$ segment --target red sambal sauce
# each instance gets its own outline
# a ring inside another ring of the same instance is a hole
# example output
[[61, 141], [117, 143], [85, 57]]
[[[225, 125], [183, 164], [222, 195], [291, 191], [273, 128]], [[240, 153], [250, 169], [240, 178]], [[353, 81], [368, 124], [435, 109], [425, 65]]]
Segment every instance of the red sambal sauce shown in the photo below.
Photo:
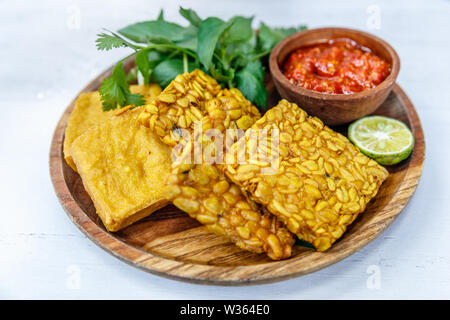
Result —
[[306, 89], [333, 94], [348, 94], [362, 91], [366, 89], [373, 88], [382, 82], [389, 74], [391, 70], [390, 64], [371, 52], [370, 49], [363, 47], [351, 39], [342, 38], [330, 40], [327, 42], [305, 47], [301, 47], [290, 54], [283, 65], [283, 73], [292, 83]]

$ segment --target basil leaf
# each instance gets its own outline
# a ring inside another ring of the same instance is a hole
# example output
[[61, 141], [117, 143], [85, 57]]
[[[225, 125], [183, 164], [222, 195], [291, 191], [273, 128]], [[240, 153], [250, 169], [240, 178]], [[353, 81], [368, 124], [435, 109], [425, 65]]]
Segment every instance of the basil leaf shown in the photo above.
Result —
[[[171, 59], [165, 60], [158, 64], [154, 69], [151, 75], [152, 81], [157, 82], [161, 87], [165, 87], [178, 75], [184, 73], [183, 59], [176, 58], [178, 59]], [[193, 71], [196, 67], [194, 63], [190, 62], [188, 64], [188, 72]]]
[[110, 77], [103, 80], [102, 85], [99, 89], [100, 94], [104, 111], [116, 109], [118, 104], [122, 107], [132, 104], [136, 106], [143, 105], [145, 102], [142, 96], [138, 94], [132, 94], [129, 90], [129, 86], [126, 80], [125, 72], [124, 72], [121, 61], [114, 68], [112, 73]]
[[161, 20], [154, 21], [149, 21], [133, 24], [119, 30], [118, 32], [122, 35], [138, 43], [146, 43], [163, 39], [167, 41], [176, 41], [182, 39], [185, 31], [185, 28], [177, 24]]
[[228, 25], [220, 19], [214, 17], [210, 17], [200, 23], [198, 34], [198, 38], [197, 53], [200, 61], [207, 71], [209, 71], [211, 67], [213, 54], [216, 47], [218, 41], [221, 35]]
[[179, 13], [194, 26], [198, 28], [199, 27], [202, 20], [197, 14], [194, 10], [190, 9], [185, 9], [180, 6]]
[[259, 60], [255, 60], [242, 69], [236, 74], [237, 80], [237, 87], [243, 94], [246, 98], [254, 103], [258, 106], [264, 109], [267, 104], [267, 96], [268, 92], [264, 84], [264, 68]]
[[247, 18], [239, 16], [236, 16], [229, 20], [229, 24], [230, 26], [224, 34], [225, 37], [224, 42], [227, 44], [234, 42], [245, 41], [249, 40], [252, 36], [253, 32], [252, 25], [253, 17]]
[[197, 28], [191, 25], [185, 29], [183, 34], [181, 40], [176, 41], [175, 44], [180, 47], [183, 48], [191, 50], [195, 52], [197, 48], [198, 43], [197, 38]]

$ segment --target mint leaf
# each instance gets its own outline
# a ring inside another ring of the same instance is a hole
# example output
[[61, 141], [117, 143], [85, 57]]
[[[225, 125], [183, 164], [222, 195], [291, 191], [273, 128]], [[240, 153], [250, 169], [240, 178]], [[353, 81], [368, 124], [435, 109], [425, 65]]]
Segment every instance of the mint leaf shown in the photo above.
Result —
[[237, 80], [237, 87], [243, 94], [246, 98], [254, 103], [258, 106], [264, 109], [267, 104], [267, 95], [268, 93], [264, 83], [264, 76], [265, 74], [263, 66], [259, 60], [255, 60], [242, 69], [236, 74]]
[[217, 43], [221, 35], [228, 25], [220, 19], [214, 17], [210, 17], [200, 23], [198, 34], [198, 38], [197, 53], [200, 61], [207, 71], [209, 71], [212, 64], [212, 60]]

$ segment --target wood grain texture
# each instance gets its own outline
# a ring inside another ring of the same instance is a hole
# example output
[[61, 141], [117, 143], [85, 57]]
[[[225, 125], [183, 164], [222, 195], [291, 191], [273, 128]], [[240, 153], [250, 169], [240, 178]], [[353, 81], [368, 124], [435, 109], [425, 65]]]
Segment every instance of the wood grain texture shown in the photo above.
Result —
[[[226, 285], [239, 285], [274, 282], [314, 272], [337, 262], [356, 252], [378, 236], [392, 223], [406, 205], [416, 188], [422, 171], [425, 152], [424, 137], [420, 121], [414, 107], [400, 87], [396, 84], [392, 92], [376, 113], [396, 118], [406, 123], [414, 134], [416, 145], [410, 158], [398, 165], [388, 168], [390, 175], [366, 210], [349, 228], [342, 238], [336, 242], [331, 249], [323, 253], [296, 246], [290, 259], [279, 261], [272, 261], [265, 256], [243, 251], [221, 237], [210, 233], [197, 222], [173, 206], [169, 206], [159, 210], [148, 217], [116, 233], [107, 232], [96, 214], [92, 203], [85, 191], [80, 177], [65, 163], [62, 151], [65, 129], [68, 117], [74, 105], [74, 100], [65, 111], [55, 129], [50, 152], [50, 173], [57, 196], [71, 220], [95, 243], [109, 253], [127, 263], [148, 272], [170, 278], [196, 283]], [[82, 92], [97, 90], [102, 79], [110, 74], [111, 67], [88, 85]], [[274, 105], [280, 100], [273, 83], [268, 81], [269, 105]], [[335, 129], [345, 134], [346, 127], [336, 127]], [[131, 68], [132, 62], [125, 63], [125, 68]]]

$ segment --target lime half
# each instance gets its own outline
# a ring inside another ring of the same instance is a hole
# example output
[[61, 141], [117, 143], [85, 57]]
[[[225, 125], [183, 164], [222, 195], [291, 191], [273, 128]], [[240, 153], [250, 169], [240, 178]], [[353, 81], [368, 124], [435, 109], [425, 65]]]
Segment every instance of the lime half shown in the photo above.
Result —
[[408, 158], [412, 151], [414, 146], [414, 138], [412, 133], [404, 123], [395, 119], [382, 116], [368, 116], [360, 119], [354, 122], [349, 126], [348, 135], [349, 139], [367, 156], [373, 159], [383, 165], [394, 165]]

